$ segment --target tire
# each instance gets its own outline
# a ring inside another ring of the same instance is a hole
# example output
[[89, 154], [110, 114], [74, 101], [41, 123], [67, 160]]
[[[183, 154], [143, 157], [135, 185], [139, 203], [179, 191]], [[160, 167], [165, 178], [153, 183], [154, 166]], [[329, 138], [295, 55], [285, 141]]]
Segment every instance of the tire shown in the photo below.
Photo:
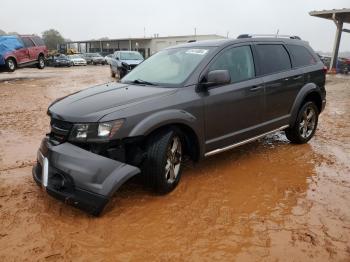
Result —
[[119, 79], [122, 79], [125, 75], [124, 71], [120, 69], [117, 70], [118, 72]]
[[44, 56], [40, 55], [38, 58], [38, 64], [37, 65], [38, 69], [44, 69], [45, 67], [45, 61]]
[[16, 61], [12, 58], [7, 58], [5, 62], [7, 71], [12, 72], [14, 72], [16, 68]]
[[318, 121], [319, 111], [315, 103], [311, 101], [308, 101], [303, 104], [299, 110], [296, 120], [292, 127], [286, 129], [285, 132], [286, 136], [291, 143], [299, 144], [303, 144], [308, 142], [314, 135], [317, 128]]
[[113, 71], [111, 67], [110, 66], [111, 77], [115, 78], [114, 77], [116, 76], [114, 71]]
[[171, 129], [169, 130], [165, 130], [152, 135], [147, 142], [147, 155], [144, 163], [143, 164], [142, 171], [147, 184], [151, 186], [156, 193], [165, 194], [171, 192], [176, 187], [180, 180], [182, 169], [183, 150], [184, 148], [183, 137], [177, 129]]

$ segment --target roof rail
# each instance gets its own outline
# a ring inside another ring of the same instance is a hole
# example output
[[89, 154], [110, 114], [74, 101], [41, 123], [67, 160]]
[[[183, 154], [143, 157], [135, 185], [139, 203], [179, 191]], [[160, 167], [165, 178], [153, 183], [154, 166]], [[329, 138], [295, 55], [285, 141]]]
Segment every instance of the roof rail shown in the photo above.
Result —
[[292, 35], [286, 35], [270, 34], [242, 34], [238, 36], [237, 39], [247, 38], [251, 38], [266, 37], [283, 38], [285, 38], [301, 40], [302, 39], [298, 36]]

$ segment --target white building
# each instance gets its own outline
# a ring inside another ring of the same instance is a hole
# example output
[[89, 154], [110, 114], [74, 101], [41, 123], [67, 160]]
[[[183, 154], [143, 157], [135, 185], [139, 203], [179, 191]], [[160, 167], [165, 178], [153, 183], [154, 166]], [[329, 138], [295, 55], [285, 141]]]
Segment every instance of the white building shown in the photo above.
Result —
[[196, 41], [216, 39], [221, 39], [226, 38], [215, 34], [209, 35], [193, 35], [175, 36], [144, 38], [125, 38], [117, 39], [99, 40], [77, 41], [73, 41], [67, 42], [60, 48], [66, 50], [70, 48], [75, 48], [79, 52], [85, 53], [86, 52], [96, 52], [100, 53], [104, 55], [112, 53], [119, 50], [136, 50], [143, 54], [144, 57], [146, 58], [163, 49], [167, 47], [184, 43], [191, 41]]

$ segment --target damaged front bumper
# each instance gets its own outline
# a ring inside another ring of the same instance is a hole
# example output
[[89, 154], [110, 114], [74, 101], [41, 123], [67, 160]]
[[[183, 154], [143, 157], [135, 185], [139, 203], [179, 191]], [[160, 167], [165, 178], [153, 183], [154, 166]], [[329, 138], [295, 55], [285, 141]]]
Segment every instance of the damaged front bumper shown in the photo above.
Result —
[[55, 146], [50, 143], [47, 137], [42, 140], [41, 146], [38, 151], [37, 162], [33, 169], [33, 177], [37, 184], [41, 186], [46, 190], [48, 194], [69, 204], [84, 210], [96, 216], [100, 214], [107, 203], [116, 190], [126, 181], [140, 172], [139, 168], [92, 153], [70, 143], [66, 142]]

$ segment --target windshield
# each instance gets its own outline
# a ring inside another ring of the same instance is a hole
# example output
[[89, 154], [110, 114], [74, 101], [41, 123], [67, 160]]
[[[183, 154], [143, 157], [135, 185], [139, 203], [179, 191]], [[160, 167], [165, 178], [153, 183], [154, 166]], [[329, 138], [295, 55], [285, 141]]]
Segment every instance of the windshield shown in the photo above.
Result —
[[172, 84], [174, 85], [179, 84], [186, 80], [187, 78], [194, 70], [209, 52], [211, 48], [205, 47], [207, 48], [177, 48], [161, 51], [146, 60], [135, 68], [122, 79], [122, 83], [133, 82], [140, 80], [155, 84]]
[[69, 55], [69, 58], [81, 58], [81, 56], [77, 55]]
[[141, 54], [137, 52], [124, 52], [120, 53], [120, 59], [123, 60], [143, 60], [143, 58]]

